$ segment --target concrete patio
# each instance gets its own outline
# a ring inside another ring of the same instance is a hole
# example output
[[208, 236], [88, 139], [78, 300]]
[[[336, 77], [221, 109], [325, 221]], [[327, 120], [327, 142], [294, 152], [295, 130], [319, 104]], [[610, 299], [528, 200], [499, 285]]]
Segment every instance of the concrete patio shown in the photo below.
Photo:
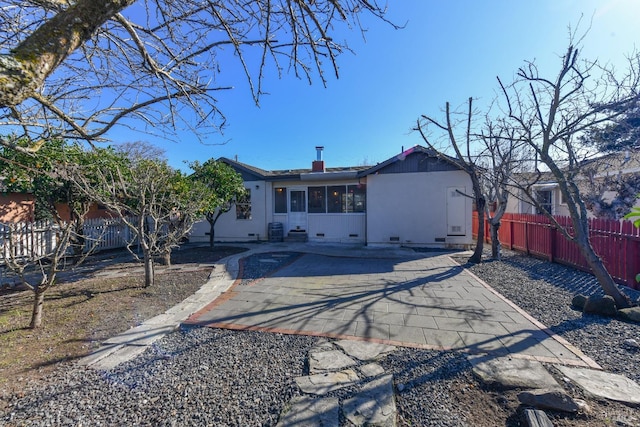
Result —
[[[306, 253], [268, 277], [243, 284], [238, 279], [226, 292], [190, 318], [185, 323], [242, 330], [256, 330], [362, 340], [387, 344], [432, 349], [458, 349], [473, 354], [509, 355], [513, 357], [567, 365], [598, 367], [596, 363], [560, 337], [554, 336], [544, 326], [459, 265], [447, 253], [386, 253], [382, 250], [351, 250], [347, 247], [332, 250], [308, 245], [303, 249]], [[278, 252], [255, 253], [261, 263], [276, 262]], [[287, 245], [286, 250], [296, 250], [296, 245]]]

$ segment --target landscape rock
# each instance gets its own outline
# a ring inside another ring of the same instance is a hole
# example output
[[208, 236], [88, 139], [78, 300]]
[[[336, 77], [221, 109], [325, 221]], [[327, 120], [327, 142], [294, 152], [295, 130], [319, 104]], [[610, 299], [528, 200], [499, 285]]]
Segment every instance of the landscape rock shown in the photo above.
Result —
[[486, 384], [493, 385], [499, 385], [505, 388], [550, 389], [561, 388], [556, 381], [540, 362], [531, 360], [522, 359], [518, 359], [507, 357], [488, 358], [480, 357], [468, 357], [469, 360], [473, 367], [473, 373]]
[[625, 339], [623, 342], [623, 344], [627, 347], [635, 349], [640, 349], [640, 343], [638, 343], [638, 341], [634, 339]]
[[520, 392], [518, 395], [518, 400], [523, 404], [532, 406], [539, 409], [548, 409], [565, 412], [574, 413], [579, 412], [580, 406], [571, 397], [561, 390], [557, 389], [537, 389]]
[[291, 407], [282, 414], [276, 427], [339, 427], [339, 400], [336, 398], [321, 398], [319, 399], [307, 397], [297, 397], [291, 403]]
[[527, 426], [532, 427], [553, 427], [553, 425], [548, 417], [544, 411], [531, 409], [526, 409], [524, 413], [525, 422]]
[[319, 352], [336, 350], [334, 346], [331, 342], [326, 339], [323, 338], [318, 340], [316, 344], [314, 345], [310, 351], [310, 353], [314, 353]]
[[573, 297], [571, 304], [572, 306], [573, 307], [580, 310], [581, 311], [583, 310], [587, 299], [587, 297], [581, 294], [578, 294]]
[[636, 307], [625, 308], [618, 310], [618, 316], [623, 319], [629, 321], [633, 322], [640, 323], [640, 306], [634, 306]]
[[354, 360], [346, 355], [342, 351], [336, 350], [332, 350], [328, 351], [322, 351], [310, 352], [309, 357], [309, 367], [312, 374], [328, 371], [339, 370], [352, 366], [356, 364]]
[[384, 373], [385, 372], [383, 368], [379, 364], [375, 363], [370, 363], [359, 367], [360, 372], [366, 377], [373, 377], [378, 376]]
[[371, 381], [363, 386], [361, 391], [354, 397], [346, 400], [343, 404], [343, 411], [345, 418], [356, 426], [385, 427], [395, 427], [396, 410], [393, 387], [393, 375], [386, 375]]
[[344, 340], [340, 340], [335, 343], [348, 355], [362, 361], [374, 360], [396, 349], [396, 347], [384, 344], [360, 341]]
[[587, 392], [595, 396], [624, 403], [632, 406], [636, 406], [640, 405], [640, 387], [638, 384], [624, 376], [591, 369], [561, 366], [557, 366], [559, 371]]
[[295, 379], [297, 385], [304, 393], [320, 395], [324, 395], [332, 391], [336, 390], [356, 384], [360, 379], [354, 370], [350, 369], [338, 372], [331, 372], [301, 377]]
[[584, 400], [580, 399], [574, 399], [575, 403], [577, 404], [579, 408], [579, 412], [585, 414], [591, 414], [592, 410], [588, 403]]
[[612, 296], [606, 295], [603, 297], [594, 297], [592, 296], [587, 299], [584, 305], [583, 310], [584, 313], [604, 315], [605, 316], [616, 316], [618, 311], [616, 306], [615, 301]]

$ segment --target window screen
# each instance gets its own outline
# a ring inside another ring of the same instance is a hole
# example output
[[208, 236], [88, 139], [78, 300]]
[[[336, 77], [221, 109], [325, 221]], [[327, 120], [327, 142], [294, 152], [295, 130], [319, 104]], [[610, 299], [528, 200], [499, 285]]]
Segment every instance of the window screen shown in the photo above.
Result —
[[323, 187], [308, 187], [308, 213], [326, 213], [326, 187], [322, 186]]

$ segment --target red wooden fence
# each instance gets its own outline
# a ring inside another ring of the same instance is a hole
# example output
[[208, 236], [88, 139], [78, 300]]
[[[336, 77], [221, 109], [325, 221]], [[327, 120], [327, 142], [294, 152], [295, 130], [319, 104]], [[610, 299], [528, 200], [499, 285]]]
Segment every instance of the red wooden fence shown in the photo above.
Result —
[[[542, 215], [520, 214], [507, 214], [502, 217], [499, 238], [504, 247], [551, 261], [568, 265], [589, 272], [591, 272], [576, 244], [569, 241], [561, 234], [546, 216]], [[636, 275], [640, 273], [640, 229], [633, 226], [630, 221], [621, 221], [601, 219], [591, 219], [589, 222], [591, 243], [595, 251], [602, 259], [607, 269], [614, 279], [619, 283], [640, 290], [640, 286], [635, 279]], [[555, 219], [572, 233], [571, 217], [559, 217]], [[477, 239], [477, 212], [473, 212], [473, 237]], [[489, 225], [485, 222], [485, 242], [490, 243]]]

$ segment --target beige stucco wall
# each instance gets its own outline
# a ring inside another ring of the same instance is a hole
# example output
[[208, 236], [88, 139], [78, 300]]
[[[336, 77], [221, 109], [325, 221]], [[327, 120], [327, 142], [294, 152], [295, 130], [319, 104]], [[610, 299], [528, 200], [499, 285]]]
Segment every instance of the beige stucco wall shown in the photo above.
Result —
[[[508, 198], [506, 213], [533, 214], [539, 213], [533, 205], [527, 201], [521, 190], [513, 190], [522, 195], [520, 199], [510, 194]], [[552, 193], [552, 215], [568, 215], [567, 204], [563, 204], [560, 192], [557, 186], [550, 189]]]
[[[367, 229], [367, 244], [372, 245], [384, 245], [397, 244], [411, 246], [439, 247], [457, 245], [468, 245], [472, 244], [471, 229], [472, 198], [465, 198], [465, 236], [447, 236], [447, 189], [451, 187], [464, 187], [467, 194], [471, 194], [471, 183], [467, 174], [461, 171], [444, 172], [388, 174], [370, 175], [367, 181], [368, 196]], [[399, 237], [397, 242], [390, 241], [391, 237]], [[435, 240], [444, 238], [444, 242]]]
[[[270, 220], [271, 204], [271, 200], [267, 201], [266, 195], [270, 193], [272, 187], [271, 184], [264, 181], [246, 181], [244, 187], [251, 190], [251, 219], [237, 219], [235, 206], [233, 206], [229, 212], [223, 214], [218, 220], [215, 226], [215, 241], [246, 241], [265, 240], [267, 237], [267, 225]], [[190, 235], [190, 241], [195, 242], [209, 242], [209, 237], [207, 234], [210, 228], [209, 223], [204, 219], [195, 224]]]

